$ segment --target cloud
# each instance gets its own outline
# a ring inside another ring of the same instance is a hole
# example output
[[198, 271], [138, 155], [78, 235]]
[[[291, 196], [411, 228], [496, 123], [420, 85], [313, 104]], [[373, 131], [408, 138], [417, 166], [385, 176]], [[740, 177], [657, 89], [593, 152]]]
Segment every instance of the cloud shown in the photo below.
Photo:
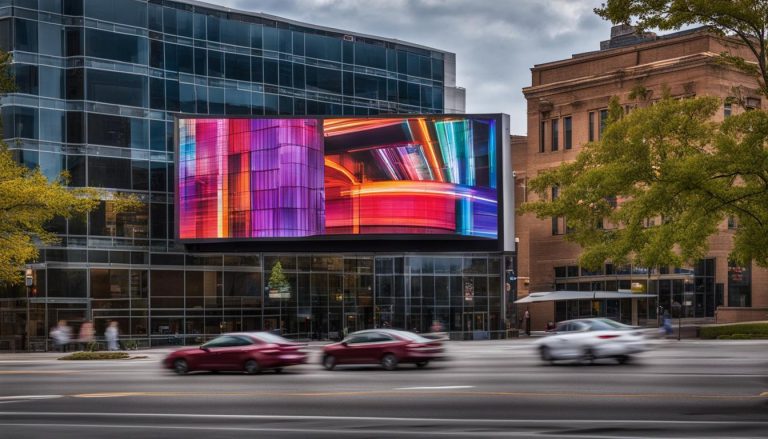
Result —
[[601, 4], [600, 0], [309, 0], [207, 0], [231, 8], [264, 13], [303, 22], [377, 36], [402, 40], [455, 53], [457, 57], [457, 85], [466, 88], [467, 112], [485, 113], [502, 112], [510, 114], [512, 134], [526, 134], [526, 104], [521, 89], [531, 84], [530, 68], [538, 64], [570, 58], [572, 54], [599, 49], [599, 42], [609, 38], [610, 24], [597, 17], [592, 10]]

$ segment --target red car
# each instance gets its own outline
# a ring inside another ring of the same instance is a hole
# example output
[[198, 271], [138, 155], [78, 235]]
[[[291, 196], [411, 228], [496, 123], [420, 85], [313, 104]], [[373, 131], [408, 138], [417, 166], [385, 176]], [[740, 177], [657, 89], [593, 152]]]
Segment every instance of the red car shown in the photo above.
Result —
[[327, 370], [331, 370], [341, 364], [381, 364], [386, 370], [394, 370], [399, 363], [413, 363], [420, 368], [425, 367], [431, 360], [438, 360], [443, 358], [443, 351], [442, 342], [437, 340], [431, 340], [410, 332], [390, 329], [373, 329], [355, 332], [351, 334], [341, 342], [328, 345], [324, 347], [322, 363]]
[[233, 333], [220, 336], [198, 347], [183, 348], [172, 353], [164, 360], [164, 367], [174, 370], [177, 374], [185, 374], [190, 371], [202, 370], [213, 371], [243, 371], [250, 374], [258, 373], [266, 369], [271, 369], [279, 373], [286, 366], [302, 364], [307, 362], [307, 354], [300, 349], [304, 346], [273, 334], [265, 332], [255, 332], [251, 333]]

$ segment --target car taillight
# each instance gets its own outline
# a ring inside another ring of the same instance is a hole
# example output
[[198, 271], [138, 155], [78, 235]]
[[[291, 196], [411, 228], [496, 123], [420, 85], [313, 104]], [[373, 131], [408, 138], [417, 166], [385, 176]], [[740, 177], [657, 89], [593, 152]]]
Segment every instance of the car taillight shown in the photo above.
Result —
[[619, 337], [619, 335], [613, 334], [604, 334], [597, 337], [600, 339], [611, 339]]

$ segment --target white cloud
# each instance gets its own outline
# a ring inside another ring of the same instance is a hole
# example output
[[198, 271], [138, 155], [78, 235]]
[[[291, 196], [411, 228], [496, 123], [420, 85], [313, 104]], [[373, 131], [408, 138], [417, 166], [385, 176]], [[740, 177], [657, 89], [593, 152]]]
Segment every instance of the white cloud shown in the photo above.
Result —
[[406, 41], [456, 53], [457, 59], [457, 85], [467, 89], [467, 111], [480, 113], [503, 112], [510, 114], [512, 133], [526, 135], [526, 107], [521, 88], [531, 85], [530, 68], [537, 64], [569, 58], [572, 54], [599, 49], [599, 42], [609, 38], [610, 23], [603, 21], [593, 13], [592, 8], [600, 6], [601, 0], [207, 0], [211, 3], [233, 8], [265, 13], [313, 24]]

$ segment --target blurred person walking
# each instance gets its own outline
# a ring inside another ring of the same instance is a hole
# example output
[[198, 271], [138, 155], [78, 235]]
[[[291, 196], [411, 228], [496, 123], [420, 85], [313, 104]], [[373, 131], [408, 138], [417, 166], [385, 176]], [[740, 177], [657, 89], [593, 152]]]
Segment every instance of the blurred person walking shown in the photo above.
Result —
[[672, 335], [673, 331], [672, 324], [672, 320], [671, 316], [669, 312], [665, 310], [663, 317], [663, 327], [662, 327], [665, 337], [669, 337]]
[[105, 337], [107, 341], [108, 351], [114, 351], [118, 350], [118, 334], [119, 336], [118, 327], [118, 323], [115, 321], [111, 321], [109, 325], [105, 331]]
[[78, 340], [82, 345], [82, 350], [86, 350], [93, 341], [94, 337], [94, 329], [93, 325], [90, 321], [86, 321], [81, 325], [79, 333]]
[[528, 309], [526, 309], [525, 313], [523, 319], [524, 317], [525, 332], [527, 336], [531, 336], [531, 317], [530, 313]]
[[57, 351], [66, 352], [69, 343], [71, 339], [71, 328], [67, 324], [66, 320], [60, 320], [57, 325], [51, 330], [50, 335], [53, 340], [55, 349]]

